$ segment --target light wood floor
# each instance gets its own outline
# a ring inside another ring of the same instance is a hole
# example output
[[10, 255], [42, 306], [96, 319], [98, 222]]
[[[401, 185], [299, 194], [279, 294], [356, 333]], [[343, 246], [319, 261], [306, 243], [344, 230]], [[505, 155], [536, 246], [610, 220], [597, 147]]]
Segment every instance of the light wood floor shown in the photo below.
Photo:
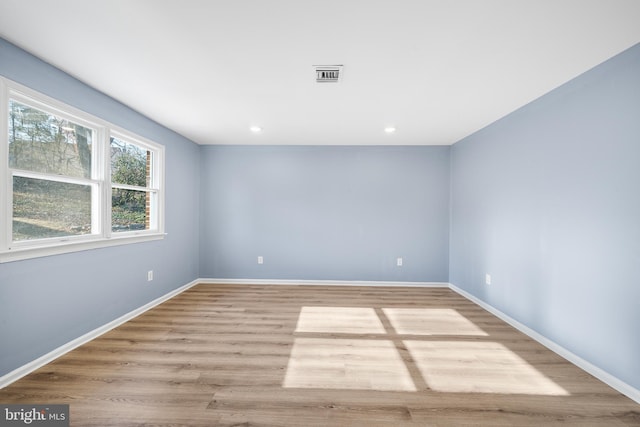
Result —
[[489, 426], [548, 425], [599, 426], [640, 426], [640, 406], [447, 288], [400, 288], [198, 285], [156, 308], [64, 356], [0, 391], [0, 403], [69, 403], [72, 426], [116, 426], [155, 425], [216, 426], [401, 426], [405, 425], [434, 426], [485, 425]]

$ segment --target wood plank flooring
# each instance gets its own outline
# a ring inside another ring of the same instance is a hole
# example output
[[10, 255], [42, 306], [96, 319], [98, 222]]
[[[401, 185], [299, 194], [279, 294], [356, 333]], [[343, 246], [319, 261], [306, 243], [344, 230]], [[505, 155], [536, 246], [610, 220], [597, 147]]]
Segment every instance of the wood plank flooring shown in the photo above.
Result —
[[69, 403], [72, 426], [152, 426], [169, 425], [200, 426], [528, 426], [554, 425], [591, 426], [640, 426], [640, 406], [447, 288], [202, 285], [187, 291], [1, 390], [0, 403]]

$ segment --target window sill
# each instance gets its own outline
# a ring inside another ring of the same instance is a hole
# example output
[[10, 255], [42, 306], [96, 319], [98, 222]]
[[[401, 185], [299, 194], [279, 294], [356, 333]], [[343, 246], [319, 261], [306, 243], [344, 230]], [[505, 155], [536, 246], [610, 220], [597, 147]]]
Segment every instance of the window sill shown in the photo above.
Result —
[[109, 247], [114, 246], [137, 243], [159, 240], [163, 240], [167, 233], [155, 233], [133, 234], [128, 233], [124, 236], [113, 236], [110, 238], [103, 238], [88, 240], [58, 243], [59, 244], [48, 246], [29, 246], [19, 247], [0, 252], [0, 263], [4, 263], [69, 253]]

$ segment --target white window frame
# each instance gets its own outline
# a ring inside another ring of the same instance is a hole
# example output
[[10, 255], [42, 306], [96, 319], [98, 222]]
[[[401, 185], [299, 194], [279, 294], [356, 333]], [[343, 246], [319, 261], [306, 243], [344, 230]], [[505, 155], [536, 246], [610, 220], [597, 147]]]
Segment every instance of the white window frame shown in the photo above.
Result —
[[[106, 138], [106, 157], [107, 173], [109, 182], [108, 197], [109, 202], [106, 214], [109, 226], [107, 232], [109, 236], [118, 238], [134, 236], [160, 230], [164, 230], [164, 209], [159, 207], [164, 207], [164, 147], [158, 145], [144, 138], [135, 135], [115, 126], [111, 126], [109, 134]], [[155, 212], [152, 212], [150, 230], [141, 230], [123, 231], [115, 232], [111, 231], [111, 190], [113, 187], [141, 191], [149, 191], [155, 194]], [[123, 141], [145, 149], [153, 153], [152, 162], [151, 174], [149, 187], [141, 187], [114, 183], [110, 182], [110, 136], [115, 137]]]
[[[0, 76], [0, 263], [139, 242], [158, 240], [164, 238], [164, 212], [165, 208], [164, 189], [164, 168], [165, 151], [164, 146], [75, 108]], [[92, 170], [90, 178], [62, 176], [13, 168], [9, 168], [8, 143], [8, 108], [10, 99], [68, 120], [80, 125], [94, 130], [92, 145]], [[92, 229], [90, 234], [28, 240], [14, 241], [12, 235], [13, 213], [13, 176], [24, 177], [92, 186], [91, 214], [92, 222]], [[111, 202], [110, 139], [111, 135], [153, 152], [151, 172], [151, 188], [133, 188], [137, 190], [153, 191], [155, 204], [150, 229], [112, 232], [111, 219]]]

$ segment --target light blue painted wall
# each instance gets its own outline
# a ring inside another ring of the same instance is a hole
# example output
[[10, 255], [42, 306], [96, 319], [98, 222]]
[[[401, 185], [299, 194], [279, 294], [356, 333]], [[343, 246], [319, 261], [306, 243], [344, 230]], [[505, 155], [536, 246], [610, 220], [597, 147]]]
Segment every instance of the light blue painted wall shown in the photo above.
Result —
[[[486, 128], [452, 146], [450, 281], [588, 361], [640, 390], [640, 44], [628, 50]], [[492, 285], [484, 285], [485, 273], [492, 274]]]
[[[202, 149], [201, 178], [202, 200], [200, 264], [201, 277], [280, 279], [390, 281], [448, 281], [449, 179], [449, 147], [300, 146], [209, 146]], [[396, 257], [403, 257], [404, 267], [396, 267]], [[257, 265], [258, 255], [264, 256], [264, 265]]]
[[[0, 376], [7, 373], [80, 336], [193, 280], [198, 277], [199, 167], [199, 147], [193, 143], [30, 55], [0, 38], [0, 74], [6, 77], [164, 145], [166, 149], [166, 229], [168, 236], [161, 241], [114, 247], [16, 262], [0, 264]], [[146, 271], [154, 269], [154, 282], [146, 282]]]

